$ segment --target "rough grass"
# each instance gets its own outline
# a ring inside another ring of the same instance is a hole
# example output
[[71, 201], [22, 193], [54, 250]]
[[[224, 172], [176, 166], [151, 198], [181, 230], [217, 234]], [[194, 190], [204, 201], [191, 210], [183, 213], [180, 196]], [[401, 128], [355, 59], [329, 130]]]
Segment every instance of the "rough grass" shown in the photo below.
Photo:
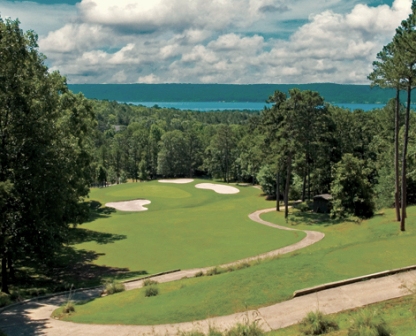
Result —
[[74, 246], [79, 250], [94, 251], [99, 257], [92, 262], [98, 265], [103, 265], [120, 268], [127, 268], [131, 271], [144, 271], [148, 274], [175, 269], [183, 269], [217, 265], [253, 256], [291, 244], [302, 239], [306, 235], [302, 233], [284, 232], [255, 223], [248, 218], [248, 214], [256, 210], [273, 206], [273, 202], [267, 202], [260, 195], [260, 190], [253, 188], [241, 188], [240, 193], [232, 195], [222, 195], [209, 190], [196, 189], [193, 185], [202, 182], [197, 180], [189, 184], [179, 185], [158, 183], [157, 181], [141, 183], [133, 183], [92, 190], [89, 197], [103, 205], [107, 202], [142, 198], [152, 200], [146, 212], [125, 212], [117, 211], [105, 213], [101, 211], [94, 220], [81, 226], [77, 233], [78, 237], [85, 233], [83, 241]]
[[[413, 248], [416, 235], [416, 207], [410, 207], [408, 211], [407, 232], [400, 232], [398, 223], [391, 221], [394, 217], [393, 211], [387, 211], [385, 215], [379, 215], [368, 221], [363, 221], [359, 224], [353, 221], [330, 223], [323, 221], [321, 217], [308, 214], [291, 217], [297, 228], [321, 231], [326, 234], [324, 240], [305, 249], [234, 272], [229, 272], [213, 276], [204, 276], [158, 285], [162, 294], [146, 302], [142, 289], [125, 292], [113, 297], [98, 299], [80, 307], [68, 320], [87, 323], [158, 324], [191, 321], [249, 310], [289, 299], [295, 290], [383, 270], [416, 264], [416, 252]], [[270, 213], [263, 215], [265, 219], [285, 226], [285, 221], [282, 213]]]

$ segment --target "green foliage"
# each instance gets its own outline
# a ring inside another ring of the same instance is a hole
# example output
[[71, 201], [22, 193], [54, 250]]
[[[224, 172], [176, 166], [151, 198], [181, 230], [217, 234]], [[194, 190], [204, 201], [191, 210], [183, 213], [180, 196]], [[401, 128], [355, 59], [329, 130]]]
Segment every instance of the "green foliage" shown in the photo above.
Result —
[[352, 324], [348, 330], [348, 336], [391, 336], [391, 331], [387, 324], [377, 310], [365, 309], [361, 309], [356, 315], [353, 320]]
[[148, 286], [157, 285], [158, 283], [158, 282], [152, 279], [146, 279], [143, 281], [143, 285], [144, 287]]
[[345, 217], [351, 214], [363, 218], [370, 218], [374, 213], [373, 191], [372, 186], [369, 181], [370, 169], [365, 167], [364, 161], [360, 160], [349, 154], [345, 154], [342, 159], [342, 161], [336, 164], [334, 170], [334, 179], [331, 185], [331, 191], [333, 199], [333, 207], [331, 213], [333, 217], [338, 218]]
[[[92, 136], [96, 123], [91, 104], [80, 94], [75, 95], [69, 91], [66, 85], [66, 79], [57, 72], [49, 72], [44, 63], [45, 57], [38, 52], [37, 37], [33, 31], [23, 32], [19, 26], [19, 21], [0, 20], [0, 53], [2, 57], [0, 64], [0, 133], [0, 145], [1, 149], [0, 164], [0, 224], [3, 238], [0, 242], [0, 258], [12, 265], [15, 259], [31, 256], [32, 261], [44, 264], [66, 241], [69, 225], [82, 223], [88, 216], [88, 209], [83, 202], [83, 198], [87, 196], [92, 178]], [[7, 274], [2, 272], [2, 291], [7, 292], [8, 283]], [[7, 192], [7, 199], [3, 196]]]
[[225, 335], [228, 336], [262, 336], [265, 334], [262, 330], [258, 325], [258, 323], [254, 321], [255, 322], [249, 323], [239, 323], [228, 331]]
[[125, 291], [125, 287], [123, 283], [115, 282], [117, 281], [114, 280], [107, 282], [105, 286], [105, 291], [104, 291], [107, 295], [111, 295], [117, 293], [119, 293]]
[[299, 327], [300, 332], [304, 335], [320, 335], [328, 333], [332, 331], [335, 331], [339, 329], [338, 324], [333, 320], [319, 311], [309, 312], [305, 318], [300, 322]]
[[269, 196], [276, 196], [276, 175], [272, 170], [269, 165], [263, 165], [257, 174], [256, 178], [264, 193]]
[[12, 303], [12, 301], [10, 295], [5, 293], [0, 292], [0, 307], [3, 307], [8, 305]]
[[206, 271], [205, 275], [207, 276], [211, 276], [220, 274], [225, 272], [225, 270], [223, 268], [219, 267], [215, 267], [213, 268], [212, 268]]
[[159, 290], [158, 287], [154, 286], [148, 286], [147, 288], [146, 286], [145, 293], [145, 297], [149, 297], [156, 296], [159, 294]]
[[221, 332], [216, 329], [211, 327], [206, 335], [202, 332], [194, 330], [187, 332], [179, 332], [177, 336], [262, 336], [265, 334], [262, 330], [255, 321], [251, 323], [245, 322], [247, 323], [238, 323], [226, 332]]
[[65, 314], [70, 314], [74, 312], [75, 312], [75, 303], [72, 301], [68, 301], [63, 307], [62, 312]]
[[297, 209], [302, 212], [307, 212], [311, 210], [311, 209], [307, 202], [301, 202], [303, 203], [299, 203], [294, 206]]

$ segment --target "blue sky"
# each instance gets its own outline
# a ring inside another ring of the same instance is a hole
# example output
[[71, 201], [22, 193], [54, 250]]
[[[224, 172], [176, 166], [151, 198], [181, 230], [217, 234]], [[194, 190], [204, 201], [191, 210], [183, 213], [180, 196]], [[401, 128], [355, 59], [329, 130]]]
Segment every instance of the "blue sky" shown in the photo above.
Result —
[[366, 78], [378, 51], [393, 38], [395, 29], [410, 12], [411, 0], [384, 1], [380, 0], [325, 0], [319, 1], [299, 0], [78, 0], [0, 1], [0, 16], [20, 19], [23, 30], [33, 29], [38, 33], [40, 50], [47, 56], [47, 63], [51, 70], [58, 70], [67, 77], [69, 83], [262, 83], [308, 83], [313, 82], [368, 83]]

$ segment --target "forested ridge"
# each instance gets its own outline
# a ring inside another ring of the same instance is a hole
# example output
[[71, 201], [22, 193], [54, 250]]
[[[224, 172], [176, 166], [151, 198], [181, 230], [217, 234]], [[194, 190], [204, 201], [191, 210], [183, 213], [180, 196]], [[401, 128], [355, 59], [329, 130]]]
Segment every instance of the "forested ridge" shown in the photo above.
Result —
[[[346, 85], [331, 83], [314, 83], [312, 84], [244, 84], [240, 85], [230, 84], [68, 84], [69, 88], [76, 93], [81, 92], [88, 98], [104, 100], [112, 100], [124, 102], [217, 102], [221, 101], [230, 102], [264, 102], [268, 95], [277, 90], [288, 93], [290, 89], [295, 88], [302, 90], [318, 91], [326, 101], [332, 103], [352, 103], [385, 104], [391, 98], [395, 97], [395, 93], [394, 89], [386, 88], [372, 87], [369, 85]], [[416, 103], [416, 96], [412, 94], [412, 101]]]

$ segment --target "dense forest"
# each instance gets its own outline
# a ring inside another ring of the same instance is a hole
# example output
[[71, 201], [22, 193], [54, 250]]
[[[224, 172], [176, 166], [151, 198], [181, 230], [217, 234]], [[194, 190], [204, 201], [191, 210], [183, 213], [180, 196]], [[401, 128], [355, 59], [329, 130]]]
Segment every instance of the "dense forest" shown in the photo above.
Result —
[[[395, 97], [395, 90], [388, 88], [371, 87], [370, 85], [345, 85], [330, 83], [316, 83], [314, 84], [258, 84], [244, 85], [222, 84], [69, 84], [69, 89], [76, 93], [82, 92], [87, 98], [105, 100], [113, 100], [123, 102], [216, 102], [220, 101], [233, 102], [264, 102], [267, 96], [276, 90], [278, 90], [288, 94], [289, 90], [295, 87], [301, 90], [309, 90], [319, 92], [326, 101], [332, 103], [354, 103], [385, 104], [391, 98]], [[412, 102], [416, 101], [416, 96], [412, 95]]]
[[[278, 90], [269, 99], [274, 105], [258, 113], [236, 112], [200, 112], [161, 108], [150, 108], [105, 101], [92, 101], [98, 122], [95, 140], [94, 179], [96, 184], [124, 182], [128, 179], [143, 181], [160, 177], [211, 177], [221, 179], [226, 182], [236, 181], [261, 184], [265, 193], [271, 197], [276, 197], [276, 181], [278, 181], [280, 198], [284, 196], [287, 188], [287, 198], [307, 200], [319, 193], [334, 192], [341, 187], [340, 194], [347, 188], [352, 198], [362, 199], [362, 209], [368, 209], [369, 213], [355, 213], [364, 216], [371, 215], [375, 207], [392, 206], [394, 201], [393, 151], [394, 129], [394, 99], [382, 109], [365, 112], [361, 110], [350, 111], [324, 102], [323, 98], [316, 92], [293, 89], [288, 96]], [[411, 156], [409, 160], [408, 197], [410, 203], [415, 202], [413, 173], [414, 161]], [[413, 153], [414, 131], [410, 135]], [[291, 160], [291, 172], [287, 171], [288, 160]], [[349, 179], [349, 185], [341, 185], [345, 179]]]

